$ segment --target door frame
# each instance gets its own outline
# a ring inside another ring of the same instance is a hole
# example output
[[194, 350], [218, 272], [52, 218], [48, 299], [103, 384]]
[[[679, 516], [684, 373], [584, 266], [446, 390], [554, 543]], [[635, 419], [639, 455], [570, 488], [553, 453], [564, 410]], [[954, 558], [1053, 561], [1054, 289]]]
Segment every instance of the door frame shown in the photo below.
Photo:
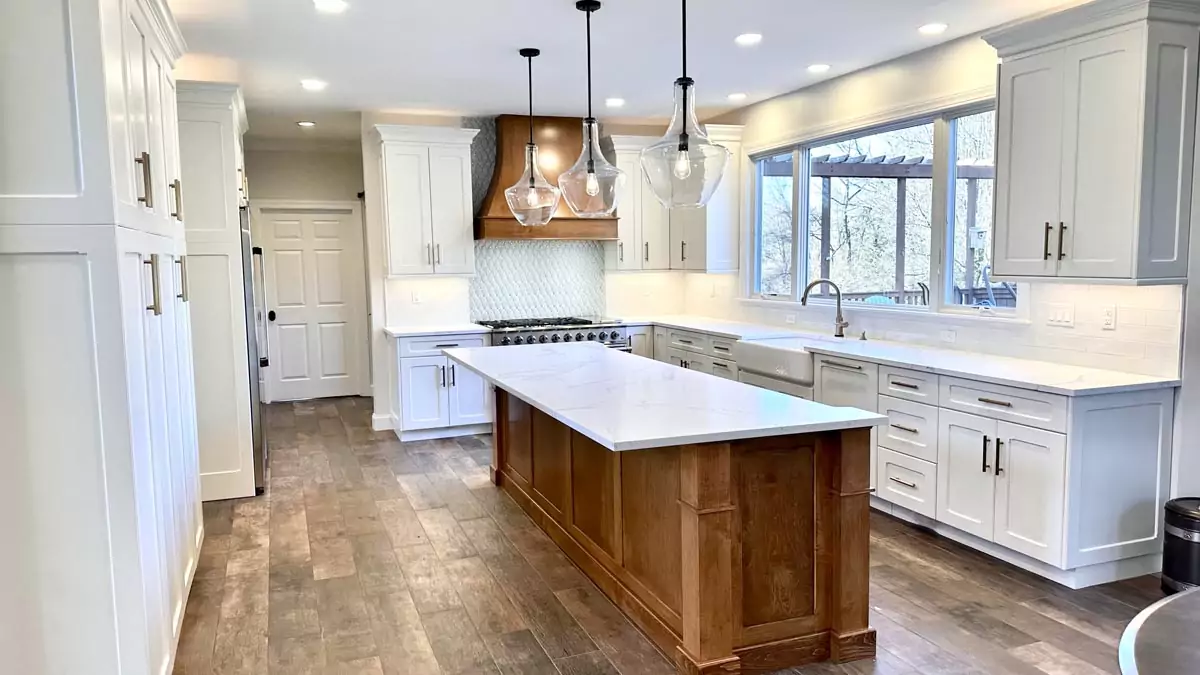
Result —
[[[350, 294], [354, 299], [352, 310], [353, 322], [361, 329], [356, 338], [360, 346], [350, 367], [355, 389], [359, 396], [372, 396], [369, 370], [370, 330], [368, 323], [368, 312], [369, 300], [366, 285], [368, 265], [364, 240], [363, 211], [361, 200], [316, 201], [304, 200], [260, 199], [251, 198], [249, 204], [251, 236], [252, 246], [264, 241], [261, 232], [263, 212], [284, 213], [290, 212], [307, 215], [324, 212], [347, 213], [355, 225], [346, 231], [352, 232], [358, 250], [353, 257], [359, 267], [348, 275], [347, 280], [351, 285]], [[264, 293], [268, 295], [266, 286], [272, 284], [272, 276], [266, 272], [273, 263], [273, 249], [263, 245]], [[263, 403], [272, 403], [275, 399], [271, 378], [263, 374], [261, 378]], [[259, 317], [269, 332], [269, 327], [264, 317]]]

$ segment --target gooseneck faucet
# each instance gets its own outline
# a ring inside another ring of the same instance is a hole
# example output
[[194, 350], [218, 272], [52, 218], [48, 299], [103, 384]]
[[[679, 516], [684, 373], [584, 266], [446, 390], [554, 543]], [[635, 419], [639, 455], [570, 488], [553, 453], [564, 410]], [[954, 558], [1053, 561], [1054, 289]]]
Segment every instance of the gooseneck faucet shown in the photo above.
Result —
[[842, 308], [842, 297], [840, 289], [834, 282], [828, 279], [818, 278], [809, 283], [803, 292], [801, 299], [801, 305], [807, 305], [808, 298], [811, 290], [815, 287], [821, 284], [826, 284], [833, 289], [836, 299], [835, 333], [833, 337], [844, 338], [844, 329], [850, 325], [844, 318]]

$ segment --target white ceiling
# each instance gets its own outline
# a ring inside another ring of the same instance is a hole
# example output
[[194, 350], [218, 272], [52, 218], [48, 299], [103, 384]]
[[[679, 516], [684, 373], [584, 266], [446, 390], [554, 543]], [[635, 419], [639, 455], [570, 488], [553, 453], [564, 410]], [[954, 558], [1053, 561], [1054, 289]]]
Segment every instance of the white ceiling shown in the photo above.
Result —
[[[169, 0], [191, 52], [180, 65], [184, 77], [240, 81], [250, 108], [303, 118], [324, 111], [388, 110], [456, 114], [522, 113], [526, 108], [525, 64], [517, 48], [540, 47], [544, 54], [535, 61], [535, 111], [541, 114], [582, 116], [586, 106], [584, 19], [571, 0], [349, 0], [349, 9], [341, 15], [318, 14], [311, 0]], [[1081, 0], [694, 0], [689, 6], [689, 74], [697, 80], [698, 103], [709, 114], [736, 107], [725, 99], [730, 92], [745, 92], [748, 104], [983, 29]], [[672, 82], [680, 73], [679, 1], [675, 0], [607, 0], [593, 18], [594, 93], [597, 115], [609, 119], [646, 119], [669, 114]], [[764, 34], [763, 43], [750, 49], [736, 46], [733, 37], [746, 31]], [[916, 27], [931, 22], [946, 22], [951, 28], [941, 36], [921, 36]], [[315, 93], [300, 89], [303, 77], [328, 81], [328, 89]], [[619, 111], [603, 109], [605, 97], [622, 96], [628, 103]], [[830, 63], [830, 72], [814, 76], [805, 70], [812, 63]]]

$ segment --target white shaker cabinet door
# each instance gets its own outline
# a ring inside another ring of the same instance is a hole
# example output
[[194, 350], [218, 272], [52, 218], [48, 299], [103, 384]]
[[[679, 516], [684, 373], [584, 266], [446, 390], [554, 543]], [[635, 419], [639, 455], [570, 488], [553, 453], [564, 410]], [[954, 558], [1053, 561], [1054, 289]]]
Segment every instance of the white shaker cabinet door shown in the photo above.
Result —
[[994, 472], [996, 485], [994, 539], [996, 543], [1053, 565], [1061, 565], [1064, 522], [1066, 439], [1064, 435], [1005, 422], [998, 422]]
[[432, 237], [432, 217], [430, 201], [430, 175], [429, 148], [423, 145], [399, 143], [383, 144], [385, 231], [389, 275], [430, 274], [434, 272], [434, 255]]
[[671, 253], [670, 211], [658, 201], [638, 166], [638, 170], [632, 178], [638, 184], [640, 191], [640, 257], [642, 270], [671, 270]]
[[442, 356], [400, 359], [400, 398], [402, 418], [402, 429], [406, 431], [447, 427], [450, 421], [447, 385], [446, 359]]
[[1062, 147], [1063, 50], [1057, 49], [1007, 62], [1000, 65], [997, 119], [997, 144], [993, 254], [994, 276], [1055, 276], [1057, 268], [1057, 246]]
[[448, 366], [449, 389], [448, 387], [449, 426], [456, 426], [480, 424], [489, 424], [492, 420], [492, 408], [489, 384], [481, 377], [469, 370], [451, 362]]
[[1142, 30], [1132, 29], [1077, 43], [1065, 50], [1062, 175], [1060, 216], [1052, 248], [1059, 261], [1059, 276], [1094, 278], [1132, 276], [1133, 234], [1138, 218], [1138, 184], [1141, 138], [1139, 134], [1143, 104], [1138, 69], [1144, 67], [1145, 55]]
[[654, 358], [654, 349], [652, 329], [645, 327], [628, 329], [628, 333], [633, 354], [639, 356], [650, 358]]
[[994, 466], [997, 421], [946, 409], [941, 409], [939, 416], [939, 427], [936, 500], [937, 520], [989, 541], [993, 539], [995, 493]]
[[615, 260], [612, 265], [615, 269], [623, 271], [643, 269], [643, 254], [641, 242], [642, 223], [641, 218], [641, 196], [640, 183], [643, 179], [640, 166], [640, 154], [635, 151], [617, 153], [616, 162], [617, 167], [625, 172], [625, 178], [619, 185], [617, 192], [618, 198], [616, 215], [618, 219], [617, 240], [615, 244]]
[[474, 241], [470, 149], [466, 147], [447, 148], [432, 145], [429, 149], [429, 171], [431, 222], [434, 268], [437, 273], [454, 274], [469, 274], [474, 272]]

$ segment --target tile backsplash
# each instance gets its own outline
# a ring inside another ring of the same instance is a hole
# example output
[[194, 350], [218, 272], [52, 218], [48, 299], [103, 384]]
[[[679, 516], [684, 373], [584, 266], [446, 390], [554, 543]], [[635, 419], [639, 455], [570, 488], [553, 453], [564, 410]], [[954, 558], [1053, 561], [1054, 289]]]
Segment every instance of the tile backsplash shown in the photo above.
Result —
[[470, 282], [470, 316], [472, 321], [512, 318], [535, 318], [560, 316], [603, 315], [605, 310], [604, 250], [602, 242], [545, 240], [535, 241], [481, 240], [476, 242], [476, 275]]

